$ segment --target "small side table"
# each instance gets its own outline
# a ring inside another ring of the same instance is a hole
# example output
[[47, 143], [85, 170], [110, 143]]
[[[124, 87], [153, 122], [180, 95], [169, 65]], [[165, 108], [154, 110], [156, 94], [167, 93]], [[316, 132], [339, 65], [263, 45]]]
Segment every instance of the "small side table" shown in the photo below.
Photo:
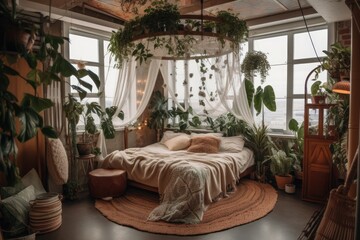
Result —
[[96, 155], [94, 154], [87, 154], [89, 155], [77, 156], [77, 158], [81, 163], [81, 164], [83, 171], [84, 175], [86, 175], [91, 171], [94, 169], [94, 163]]
[[118, 169], [105, 169], [99, 168], [94, 170], [89, 173], [89, 178], [88, 183], [89, 185], [90, 195], [95, 198], [99, 198], [118, 197], [124, 194], [126, 190], [127, 184], [127, 176], [126, 171]]

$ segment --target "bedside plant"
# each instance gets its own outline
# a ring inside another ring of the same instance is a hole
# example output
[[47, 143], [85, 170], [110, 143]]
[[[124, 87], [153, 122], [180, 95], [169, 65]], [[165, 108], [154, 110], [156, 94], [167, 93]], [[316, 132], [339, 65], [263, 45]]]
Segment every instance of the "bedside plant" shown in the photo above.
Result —
[[290, 175], [290, 173], [292, 169], [293, 163], [293, 159], [286, 154], [283, 150], [275, 150], [273, 147], [271, 150], [271, 155], [269, 156], [270, 164], [270, 170], [275, 177], [278, 189], [285, 189], [285, 185], [288, 184], [292, 183], [293, 179], [292, 175]]

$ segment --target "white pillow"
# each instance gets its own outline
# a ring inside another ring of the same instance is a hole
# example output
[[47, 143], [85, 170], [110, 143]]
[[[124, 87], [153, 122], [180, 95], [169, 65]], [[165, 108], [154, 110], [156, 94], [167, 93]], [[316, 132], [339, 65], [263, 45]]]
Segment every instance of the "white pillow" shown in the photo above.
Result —
[[229, 152], [233, 153], [234, 152], [238, 152], [242, 151], [245, 143], [242, 136], [234, 136], [230, 137], [223, 137], [221, 138], [220, 151], [223, 152]]
[[48, 142], [47, 161], [48, 168], [51, 178], [56, 185], [61, 185], [66, 183], [68, 179], [68, 169], [69, 169], [67, 156], [66, 151], [60, 139], [56, 139], [48, 138], [47, 141]]
[[181, 150], [189, 147], [191, 142], [191, 140], [190, 136], [186, 135], [179, 135], [179, 136], [172, 138], [168, 140], [164, 143], [166, 145], [169, 150], [174, 151]]
[[36, 170], [33, 168], [24, 176], [23, 176], [21, 180], [25, 187], [27, 187], [31, 185], [33, 186], [35, 191], [35, 195], [41, 194], [46, 192], [41, 181], [39, 176]]
[[181, 135], [186, 135], [184, 136], [188, 135], [186, 133], [178, 132], [169, 131], [165, 131], [161, 140], [160, 143], [165, 144], [165, 142], [173, 138]]
[[192, 137], [196, 136], [203, 137], [207, 137], [211, 136], [220, 138], [224, 135], [221, 133], [216, 133], [212, 132], [208, 133], [196, 133], [192, 132], [191, 135]]

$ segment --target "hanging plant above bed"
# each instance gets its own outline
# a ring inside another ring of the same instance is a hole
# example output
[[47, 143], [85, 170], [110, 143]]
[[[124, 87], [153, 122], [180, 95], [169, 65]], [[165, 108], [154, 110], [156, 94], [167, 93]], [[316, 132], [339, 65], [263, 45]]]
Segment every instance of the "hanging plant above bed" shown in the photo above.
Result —
[[[149, 58], [154, 56], [160, 53], [162, 57], [179, 58], [188, 58], [192, 55], [197, 57], [205, 55], [215, 55], [222, 52], [231, 51], [238, 53], [240, 44], [247, 38], [248, 30], [246, 22], [238, 18], [238, 16], [230, 12], [224, 11], [220, 11], [216, 17], [212, 16], [181, 16], [177, 5], [170, 3], [164, 0], [153, 1], [149, 7], [144, 10], [145, 14], [130, 21], [117, 31], [112, 34], [108, 50], [112, 53], [116, 61], [116, 67], [120, 68], [123, 62], [134, 56], [140, 63], [144, 62]], [[213, 49], [202, 42], [206, 36], [210, 39], [216, 38], [219, 44], [213, 45], [217, 49]], [[211, 32], [204, 31], [205, 22], [207, 26], [216, 26], [216, 32], [213, 27]], [[202, 26], [201, 19], [206, 20]], [[189, 26], [191, 22], [195, 26]], [[198, 23], [196, 28], [194, 23]]]

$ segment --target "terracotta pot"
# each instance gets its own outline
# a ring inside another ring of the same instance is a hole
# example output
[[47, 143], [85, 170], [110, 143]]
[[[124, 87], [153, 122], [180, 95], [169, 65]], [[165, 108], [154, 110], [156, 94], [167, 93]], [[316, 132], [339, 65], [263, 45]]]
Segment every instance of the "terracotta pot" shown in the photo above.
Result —
[[326, 96], [315, 95], [313, 96], [312, 97], [312, 103], [317, 104], [325, 104], [325, 102]]
[[285, 189], [285, 185], [287, 184], [291, 184], [293, 181], [293, 176], [289, 174], [285, 176], [275, 175], [275, 177], [278, 189], [284, 190]]
[[77, 143], [77, 149], [80, 156], [85, 156], [91, 154], [93, 149], [93, 145], [90, 141], [89, 143]]

